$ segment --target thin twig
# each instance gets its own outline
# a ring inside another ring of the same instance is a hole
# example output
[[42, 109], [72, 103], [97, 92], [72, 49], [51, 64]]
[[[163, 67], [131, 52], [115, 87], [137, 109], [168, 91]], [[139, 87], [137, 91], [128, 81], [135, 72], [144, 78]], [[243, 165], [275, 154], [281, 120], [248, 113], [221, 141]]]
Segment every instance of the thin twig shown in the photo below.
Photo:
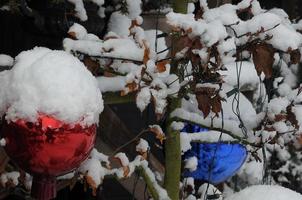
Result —
[[129, 145], [135, 141], [141, 136], [145, 133], [150, 132], [148, 129], [145, 129], [143, 130], [139, 133], [133, 138], [126, 143], [116, 149], [110, 156], [111, 157], [115, 155], [117, 153], [122, 149]]

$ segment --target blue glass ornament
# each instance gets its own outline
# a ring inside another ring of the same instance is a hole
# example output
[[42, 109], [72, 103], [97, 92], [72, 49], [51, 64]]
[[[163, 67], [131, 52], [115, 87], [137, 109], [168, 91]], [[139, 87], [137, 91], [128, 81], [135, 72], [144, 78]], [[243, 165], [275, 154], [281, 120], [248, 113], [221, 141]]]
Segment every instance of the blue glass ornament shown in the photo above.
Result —
[[[227, 143], [223, 142], [211, 143], [198, 143], [194, 142], [196, 143], [191, 143], [192, 149], [186, 152], [183, 157], [184, 159], [189, 158], [193, 156], [197, 157], [198, 161], [198, 165], [196, 170], [191, 172], [188, 170], [184, 170], [184, 177], [192, 177], [196, 179], [205, 181], [215, 185], [221, 183], [225, 181], [236, 173], [240, 168], [243, 164], [246, 158], [247, 154], [247, 150], [243, 145], [236, 143]], [[182, 131], [188, 133], [203, 132], [208, 131], [208, 129], [199, 126], [187, 124]]]

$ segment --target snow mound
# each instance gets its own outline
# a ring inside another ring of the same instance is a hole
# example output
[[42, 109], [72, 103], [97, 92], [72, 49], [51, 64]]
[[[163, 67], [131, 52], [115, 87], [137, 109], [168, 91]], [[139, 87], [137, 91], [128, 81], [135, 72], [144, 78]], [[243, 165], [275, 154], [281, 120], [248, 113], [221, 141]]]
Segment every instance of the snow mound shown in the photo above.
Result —
[[37, 47], [32, 50], [22, 52], [16, 57], [16, 61], [12, 70], [0, 74], [0, 84], [6, 86], [0, 89], [0, 114], [6, 114], [6, 120], [11, 121], [15, 121], [21, 119], [32, 122], [36, 122], [37, 118], [40, 114], [48, 115], [69, 124], [80, 123], [85, 127], [98, 122], [99, 115], [103, 109], [103, 102], [101, 93], [98, 88], [96, 79], [93, 76], [77, 58], [63, 51], [51, 50], [47, 48]]
[[276, 200], [302, 200], [302, 195], [296, 192], [286, 188], [280, 186], [258, 185], [256, 186], [252, 186], [230, 196], [231, 197], [226, 198], [226, 200]]

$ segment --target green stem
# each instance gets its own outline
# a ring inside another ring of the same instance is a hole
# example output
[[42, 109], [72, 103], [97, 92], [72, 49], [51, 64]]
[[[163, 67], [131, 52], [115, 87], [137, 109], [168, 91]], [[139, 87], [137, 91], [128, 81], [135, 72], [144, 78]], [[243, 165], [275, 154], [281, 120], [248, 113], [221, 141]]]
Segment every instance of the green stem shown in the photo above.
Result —
[[179, 13], [187, 13], [187, 0], [174, 0], [173, 3], [173, 11]]
[[[173, 119], [169, 117], [166, 123], [167, 130], [166, 131], [167, 138], [165, 142], [165, 174], [164, 185], [170, 198], [173, 200], [179, 200], [179, 186], [181, 175], [181, 157], [180, 136], [179, 131], [174, 130], [171, 126]], [[187, 0], [173, 0], [173, 8], [174, 12], [183, 13], [187, 13]], [[170, 98], [167, 111], [169, 116], [176, 109], [181, 107], [181, 98], [177, 97], [175, 98]], [[172, 60], [171, 67], [171, 73], [175, 74], [179, 76], [180, 74], [178, 67], [180, 63], [176, 60]], [[179, 39], [178, 36], [172, 36], [172, 43], [176, 42]], [[177, 50], [178, 49], [173, 47], [172, 50], [171, 55], [175, 55]]]
[[158, 192], [155, 188], [153, 183], [143, 167], [138, 167], [138, 169], [137, 169], [140, 173], [140, 174], [144, 180], [147, 186], [147, 188], [149, 192], [149, 193], [152, 197], [154, 200], [158, 200], [160, 199], [159, 196]]
[[[173, 200], [178, 200], [179, 198], [179, 187], [181, 171], [181, 155], [180, 140], [180, 136], [179, 131], [174, 130], [171, 126], [173, 119], [169, 118], [166, 125], [167, 129], [166, 132], [167, 138], [165, 142], [165, 180], [164, 185], [170, 198]], [[169, 100], [168, 112], [170, 113], [177, 108], [181, 107], [181, 100], [178, 98], [174, 98]]]

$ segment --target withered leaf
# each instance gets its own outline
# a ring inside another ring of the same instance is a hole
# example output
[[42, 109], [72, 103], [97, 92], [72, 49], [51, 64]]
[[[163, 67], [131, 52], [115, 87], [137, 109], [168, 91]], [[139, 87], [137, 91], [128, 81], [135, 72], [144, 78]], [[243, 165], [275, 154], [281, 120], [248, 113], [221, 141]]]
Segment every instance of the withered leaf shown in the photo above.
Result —
[[166, 138], [165, 139], [165, 134], [163, 133], [161, 128], [157, 125], [153, 125], [149, 127], [149, 131], [155, 134], [156, 138], [157, 139], [159, 140], [162, 145], [163, 143], [163, 142]]
[[130, 173], [130, 169], [129, 166], [124, 166], [123, 169], [123, 173], [124, 171], [123, 175], [125, 178], [128, 177], [129, 173]]
[[160, 74], [161, 73], [166, 71], [166, 64], [167, 64], [170, 62], [167, 60], [159, 62], [156, 64], [157, 70]]
[[95, 182], [91, 176], [87, 175], [85, 177], [87, 183], [90, 187], [92, 190], [93, 197], [94, 196], [96, 196], [97, 186]]
[[145, 41], [144, 43], [144, 49], [145, 47], [144, 52], [143, 63], [146, 64], [147, 64], [147, 62], [150, 58], [150, 50], [148, 46], [149, 45], [146, 45]]
[[253, 62], [254, 62], [257, 73], [259, 76], [262, 72], [266, 75], [265, 76], [266, 79], [271, 78], [273, 71], [274, 56], [274, 52], [275, 52], [272, 46], [265, 43], [258, 43], [253, 46], [251, 50], [253, 57]]
[[207, 95], [203, 94], [199, 94], [201, 93], [197, 94], [196, 95], [196, 96], [198, 104], [198, 108], [203, 112], [204, 118], [205, 118], [209, 115], [211, 107], [210, 100], [211, 100]]
[[75, 39], [77, 39], [76, 34], [75, 32], [71, 31], [69, 33], [68, 31], [68, 36], [69, 34], [70, 38]]
[[218, 118], [220, 112], [221, 112], [222, 107], [221, 102], [221, 97], [218, 95], [216, 95], [213, 99], [212, 97], [211, 104], [212, 108], [212, 112], [214, 112]]
[[129, 83], [126, 85], [126, 89], [122, 91], [121, 92], [121, 96], [125, 96], [131, 92], [133, 92], [137, 90], [138, 88], [138, 84], [135, 82], [131, 82], [133, 83]]
[[198, 104], [198, 108], [203, 112], [205, 118], [209, 115], [210, 111], [214, 112], [216, 115], [218, 117], [222, 107], [221, 104], [222, 99], [221, 98], [215, 88], [205, 87], [200, 87], [202, 88], [197, 88], [195, 92]]
[[99, 68], [100, 66], [98, 62], [94, 60], [93, 60], [89, 57], [85, 57], [83, 61], [83, 62], [86, 67], [93, 75], [97, 76], [98, 74]]
[[197, 89], [196, 90], [196, 96], [198, 104], [198, 108], [203, 112], [205, 118], [209, 115], [211, 108], [211, 98], [213, 95], [215, 91], [215, 89], [214, 88], [202, 87]]
[[275, 120], [276, 122], [283, 121], [287, 119], [287, 116], [284, 114], [279, 114], [275, 115]]

